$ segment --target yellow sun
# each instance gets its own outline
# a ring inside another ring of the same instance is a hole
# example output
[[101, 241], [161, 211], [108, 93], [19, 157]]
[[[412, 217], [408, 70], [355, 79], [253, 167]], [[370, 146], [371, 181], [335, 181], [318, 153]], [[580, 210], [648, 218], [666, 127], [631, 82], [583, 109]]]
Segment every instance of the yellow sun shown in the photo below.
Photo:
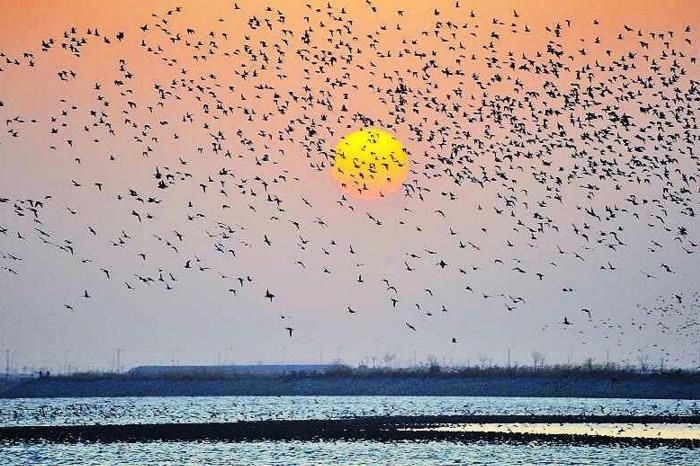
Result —
[[348, 193], [353, 196], [364, 199], [374, 199], [391, 194], [399, 188], [408, 174], [408, 159], [400, 142], [386, 131], [374, 128], [365, 128], [348, 134], [339, 141], [335, 148], [334, 166], [332, 171], [335, 181]]

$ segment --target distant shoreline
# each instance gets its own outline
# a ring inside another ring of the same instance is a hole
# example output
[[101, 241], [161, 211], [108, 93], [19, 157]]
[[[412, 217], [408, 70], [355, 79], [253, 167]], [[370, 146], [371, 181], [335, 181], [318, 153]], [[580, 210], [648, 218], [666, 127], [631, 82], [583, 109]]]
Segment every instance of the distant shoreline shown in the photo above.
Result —
[[228, 377], [191, 376], [187, 377], [140, 377], [125, 375], [82, 375], [0, 381], [0, 398], [115, 397], [166, 396], [481, 396], [536, 397], [615, 398], [677, 399], [700, 400], [700, 373], [617, 373], [613, 375], [596, 373], [511, 373], [503, 371], [499, 373], [390, 373], [378, 372], [339, 374], [248, 375], [244, 374]]

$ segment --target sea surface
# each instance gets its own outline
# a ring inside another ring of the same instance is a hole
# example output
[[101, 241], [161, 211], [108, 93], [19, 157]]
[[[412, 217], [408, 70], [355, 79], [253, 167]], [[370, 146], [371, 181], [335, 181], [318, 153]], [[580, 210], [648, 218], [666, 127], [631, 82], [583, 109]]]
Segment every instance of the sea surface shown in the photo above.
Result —
[[0, 457], [4, 465], [194, 465], [396, 465], [545, 465], [677, 465], [690, 466], [700, 464], [700, 450], [687, 449], [618, 447], [559, 446], [535, 444], [521, 445], [496, 444], [481, 442], [463, 444], [447, 442], [399, 442], [391, 443], [369, 442], [256, 442], [224, 443], [218, 442], [99, 444], [63, 445], [17, 445], [0, 447]]
[[360, 416], [416, 415], [465, 415], [469, 414], [498, 415], [700, 415], [700, 400], [669, 400], [569, 398], [483, 397], [383, 396], [233, 396], [229, 397], [144, 397], [96, 398], [0, 399], [0, 426], [37, 425], [57, 425], [222, 422], [268, 420], [338, 419]]
[[[700, 465], [700, 450], [691, 448], [606, 446], [565, 446], [539, 443], [513, 444], [479, 442], [463, 443], [435, 441], [423, 442], [319, 441], [315, 442], [285, 441], [237, 442], [192, 442], [81, 443], [68, 445], [43, 443], [0, 443], [0, 465], [167, 465], [176, 464], [237, 465], [282, 465], [299, 464], [366, 465], [371, 464], [402, 465], [489, 464], [626, 465]], [[0, 426], [213, 422], [223, 422], [280, 419], [334, 419], [358, 416], [407, 415], [494, 414], [503, 415], [527, 414], [610, 415], [679, 415], [700, 414], [700, 401], [554, 398], [458, 397], [149, 397], [142, 398], [20, 399], [0, 400]]]

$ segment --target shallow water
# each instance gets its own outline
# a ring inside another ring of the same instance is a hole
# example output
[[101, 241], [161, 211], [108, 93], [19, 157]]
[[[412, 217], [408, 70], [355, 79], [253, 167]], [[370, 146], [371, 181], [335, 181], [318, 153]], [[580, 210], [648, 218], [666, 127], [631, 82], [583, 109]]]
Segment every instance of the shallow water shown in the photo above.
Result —
[[394, 415], [453, 415], [476, 414], [515, 415], [531, 414], [604, 415], [677, 415], [700, 414], [700, 400], [639, 400], [617, 399], [478, 397], [292, 397], [242, 397], [161, 397], [125, 398], [0, 399], [0, 426], [29, 425], [129, 424], [138, 423], [230, 422], [246, 420], [293, 419], [335, 419], [359, 416]]
[[161, 443], [50, 445], [0, 445], [0, 458], [4, 465], [135, 465], [206, 464], [210, 466], [223, 465], [287, 465], [291, 464], [338, 465], [416, 465], [508, 464], [513, 465], [547, 464], [568, 465], [683, 465], [700, 464], [700, 450], [661, 448], [562, 446], [530, 444], [526, 445], [495, 444], [479, 442], [465, 444], [445, 442], [406, 442], [386, 443], [364, 442], [255, 442], [227, 443], [213, 442]]

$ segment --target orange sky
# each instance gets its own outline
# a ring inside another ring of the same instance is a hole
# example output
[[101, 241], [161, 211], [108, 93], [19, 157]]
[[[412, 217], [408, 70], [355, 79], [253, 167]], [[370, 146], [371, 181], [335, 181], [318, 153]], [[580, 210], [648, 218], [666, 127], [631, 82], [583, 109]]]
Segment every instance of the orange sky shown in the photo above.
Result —
[[[231, 335], [253, 348], [263, 335], [271, 342], [262, 358], [314, 359], [320, 346], [357, 358], [386, 351], [436, 353], [455, 357], [500, 351], [508, 345], [521, 345], [522, 355], [545, 340], [539, 329], [560, 320], [561, 289], [574, 282], [583, 284], [572, 308], [610, 303], [610, 319], [618, 308], [633, 312], [638, 295], [649, 301], [681, 284], [697, 283], [697, 270], [688, 254], [663, 251], [679, 264], [674, 280], [640, 286], [639, 268], [658, 267], [657, 258], [635, 252], [619, 258], [632, 272], [612, 278], [594, 276], [606, 256], [599, 252], [582, 265], [577, 260], [552, 275], [553, 284], [545, 290], [494, 268], [491, 254], [502, 255], [506, 239], [520, 246], [507, 252], [545, 268], [556, 245], [568, 249], [588, 247], [564, 228], [587, 217], [576, 207], [626, 202], [613, 188], [591, 201], [583, 190], [572, 193], [567, 204], [549, 203], [542, 211], [561, 220], [562, 236], [546, 236], [540, 250], [526, 246], [529, 236], [493, 210], [502, 204], [503, 185], [482, 189], [454, 185], [434, 167], [443, 147], [469, 139], [473, 174], [509, 169], [501, 154], [475, 149], [479, 143], [496, 144], [513, 136], [510, 126], [480, 121], [472, 112], [485, 96], [522, 98], [504, 61], [511, 50], [518, 59], [543, 51], [552, 35], [544, 27], [564, 26], [561, 42], [574, 59], [561, 58], [572, 70], [585, 64], [609, 63], [634, 49], [639, 65], [629, 76], [646, 73], [637, 33], [677, 31], [672, 45], [688, 57], [696, 56], [700, 10], [696, 1], [465, 1], [427, 2], [377, 1], [374, 15], [363, 1], [331, 3], [353, 20], [355, 62], [345, 70], [341, 64], [305, 74], [316, 65], [295, 55], [302, 48], [310, 57], [329, 46], [326, 29], [343, 25], [321, 12], [307, 25], [307, 2], [238, 0], [242, 10], [233, 10], [233, 2], [5, 0], [0, 18], [0, 51], [22, 62], [22, 67], [0, 63], [1, 116], [38, 119], [37, 125], [4, 125], [19, 130], [19, 138], [0, 135], [0, 194], [24, 199], [53, 193], [57, 209], [45, 215], [54, 233], [86, 247], [84, 253], [97, 258], [90, 271], [61, 255], [44, 254], [42, 248], [27, 248], [27, 274], [22, 286], [0, 286], [10, 290], [0, 301], [11, 312], [1, 324], [0, 337], [39, 359], [37, 348], [84, 353], [89, 347], [102, 357], [122, 342], [144, 354], [163, 354], [169, 345], [209, 354], [227, 345]], [[381, 121], [400, 140], [411, 159], [410, 187], [431, 189], [428, 203], [396, 195], [378, 202], [345, 205], [330, 173], [328, 157], [343, 133], [363, 126], [359, 114]], [[131, 266], [182, 271], [185, 254], [196, 255], [228, 275], [255, 274], [255, 293], [233, 302], [213, 277], [198, 275], [180, 282], [180, 295], [161, 295], [148, 287], [136, 298], [103, 284], [99, 267], [111, 263], [120, 281], [134, 280]], [[357, 270], [367, 262], [366, 282], [404, 278], [408, 295], [401, 313], [362, 314], [348, 323], [344, 307], [353, 299], [360, 310], [386, 305], [383, 285], [374, 292], [357, 292]], [[431, 268], [437, 260], [421, 251], [452, 247], [445, 255], [453, 268], [481, 267], [487, 276], [482, 282], [464, 274], [417, 273], [405, 278], [406, 250], [421, 252]], [[336, 239], [345, 251], [351, 242], [359, 255], [335, 259], [332, 284], [299, 275], [299, 254], [315, 272], [328, 265], [325, 252], [311, 256]], [[210, 235], [220, 218], [236, 225], [240, 247], [235, 260], [212, 251]], [[495, 295], [504, 287], [514, 294], [537, 290], [528, 305], [533, 314], [504, 314], [503, 303], [478, 302], [482, 294]], [[582, 351], [608, 343], [602, 329], [590, 346], [582, 335], [554, 334], [546, 343], [561, 361], [571, 345]], [[98, 308], [71, 321], [54, 310], [90, 286]], [[74, 26], [80, 36], [97, 27], [102, 37], [91, 37], [77, 58], [60, 47], [62, 33]], [[294, 29], [283, 67], [251, 60], [281, 43], [284, 28]], [[405, 122], [397, 123], [389, 93], [402, 80], [412, 86]], [[155, 170], [188, 171], [192, 178], [165, 192], [154, 187]], [[279, 313], [295, 313], [301, 330], [306, 324], [308, 340], [289, 341], [286, 332], [279, 332]], [[237, 176], [228, 186], [230, 198], [218, 197], [216, 181], [204, 197], [199, 186], [225, 168]], [[178, 257], [154, 242], [154, 235], [167, 235], [180, 228], [189, 240]], [[267, 17], [266, 6], [283, 9], [287, 25], [249, 30], [248, 20]], [[413, 302], [429, 306], [464, 307], [475, 311], [429, 319], [417, 312]], [[270, 183], [268, 193], [283, 196], [285, 213], [271, 212], [259, 179], [270, 179], [286, 175], [289, 183]], [[460, 101], [469, 116], [450, 117], [426, 104], [433, 97], [440, 102]], [[128, 189], [163, 197], [166, 208], [129, 204]], [[455, 64], [447, 21], [458, 24], [465, 57], [459, 67]], [[548, 194], [538, 183], [516, 172], [512, 179], [531, 191], [531, 209], [540, 211], [534, 199]], [[547, 156], [552, 177], [578, 162], [555, 150]], [[412, 52], [434, 53], [438, 66], [429, 79], [417, 73], [422, 63]], [[206, 225], [184, 220], [182, 207], [191, 201], [210, 216]], [[480, 328], [457, 351], [444, 336], [455, 329]], [[281, 296], [268, 313], [252, 313], [267, 286]], [[551, 74], [523, 73], [524, 88], [540, 91]], [[108, 245], [126, 229], [136, 240], [127, 254]], [[220, 131], [232, 158], [212, 154], [212, 136]], [[402, 333], [411, 317], [428, 329], [414, 340]], [[164, 17], [183, 39], [175, 44], [156, 26]], [[135, 222], [130, 209], [158, 212], [154, 224]], [[484, 255], [467, 255], [456, 239], [479, 241]], [[424, 281], [445, 297], [444, 302], [424, 304]], [[73, 189], [72, 180], [89, 187], [97, 180], [105, 183], [101, 195]], [[661, 228], [629, 240], [643, 252]], [[274, 92], [282, 102], [307, 96], [307, 86], [313, 102], [292, 101], [286, 114], [277, 109]], [[626, 349], [628, 359], [639, 346], [658, 341], [645, 337], [632, 341]], [[145, 250], [154, 252], [148, 265], [129, 261]], [[446, 141], [428, 135], [443, 125], [451, 127]], [[497, 54], [485, 49], [491, 33], [499, 33]], [[152, 343], [147, 328], [162, 325], [162, 340]], [[78, 73], [75, 80], [61, 81], [56, 74], [67, 69]], [[698, 77], [698, 66], [689, 66], [681, 84]], [[312, 44], [302, 45], [300, 31], [312, 27]], [[573, 78], [573, 70], [555, 82], [563, 91]], [[476, 286], [475, 297], [465, 297], [463, 279]], [[692, 24], [692, 44], [685, 43], [679, 33]], [[445, 66], [465, 73], [463, 77], [439, 75]], [[498, 75], [503, 79], [484, 90], [477, 85]], [[273, 238], [274, 247], [259, 246], [264, 231]], [[50, 52], [41, 52], [41, 40], [57, 40]], [[350, 85], [331, 87], [347, 73], [353, 76]], [[313, 248], [299, 250], [300, 237], [312, 240]], [[106, 329], [104, 338], [80, 330], [94, 328]], [[254, 183], [257, 197], [235, 183]], [[332, 92], [333, 111], [319, 103]], [[156, 92], [155, 85], [173, 92], [166, 100]], [[295, 230], [289, 220], [305, 221], [306, 229]], [[491, 56], [498, 55], [500, 70], [488, 65]], [[102, 234], [98, 241], [87, 230], [88, 223]], [[539, 161], [523, 161], [526, 170], [538, 168]], [[24, 53], [34, 53], [34, 68], [29, 68]], [[217, 54], [207, 54], [213, 32]], [[225, 114], [214, 106], [219, 102], [233, 110]], [[259, 79], [242, 79], [240, 74], [256, 72]], [[609, 72], [598, 72], [595, 79], [613, 79]], [[142, 39], [152, 50], [162, 46], [163, 53], [146, 52]], [[439, 37], [432, 33], [437, 21], [443, 23]], [[380, 39], [377, 49], [370, 48], [370, 36]], [[318, 218], [326, 219], [333, 228], [319, 227]], [[183, 14], [165, 14], [179, 4]], [[115, 135], [108, 134], [104, 120], [113, 125]], [[311, 3], [325, 12], [327, 1]], [[413, 127], [426, 130], [421, 142]], [[254, 350], [240, 358], [256, 359]], [[624, 108], [640, 106], [634, 98]], [[40, 282], [36, 292], [25, 287]], [[493, 17], [506, 24], [494, 27]], [[448, 202], [450, 192], [460, 203]], [[300, 201], [310, 198], [313, 209]], [[106, 34], [113, 44], [101, 43]], [[148, 23], [148, 34], [138, 28]]]

